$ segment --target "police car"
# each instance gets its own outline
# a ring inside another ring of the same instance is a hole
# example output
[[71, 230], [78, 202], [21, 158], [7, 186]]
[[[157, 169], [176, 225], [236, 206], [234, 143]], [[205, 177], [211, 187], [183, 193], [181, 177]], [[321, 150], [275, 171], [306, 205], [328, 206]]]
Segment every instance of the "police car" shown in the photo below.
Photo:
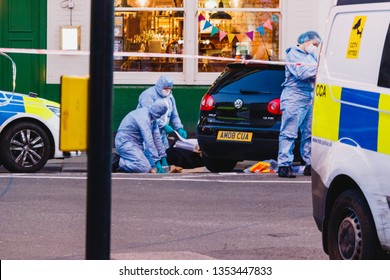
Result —
[[70, 153], [64, 153], [59, 150], [59, 129], [60, 121], [59, 117], [60, 111], [60, 104], [40, 98], [34, 93], [27, 95], [2, 91], [0, 89], [0, 163], [8, 170], [12, 172], [34, 172], [40, 170], [50, 158], [62, 158], [70, 155]]
[[327, 36], [322, 47], [317, 77], [313, 113], [312, 146], [312, 181], [313, 215], [318, 227], [322, 231], [323, 249], [333, 259], [389, 259], [390, 245], [390, 178], [388, 173], [390, 169], [390, 1], [360, 0], [339, 0], [330, 12]]

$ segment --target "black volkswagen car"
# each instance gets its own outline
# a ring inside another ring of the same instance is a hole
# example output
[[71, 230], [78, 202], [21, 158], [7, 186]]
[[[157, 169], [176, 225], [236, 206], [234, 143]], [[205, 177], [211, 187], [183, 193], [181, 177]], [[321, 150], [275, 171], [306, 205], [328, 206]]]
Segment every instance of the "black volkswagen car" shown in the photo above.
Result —
[[234, 63], [229, 64], [208, 90], [201, 100], [199, 119], [197, 125], [197, 137], [205, 165], [210, 172], [227, 172], [233, 170], [238, 161], [249, 160], [258, 160], [277, 159], [278, 149], [278, 140], [281, 121], [280, 98], [282, 90], [281, 86], [285, 78], [285, 67], [281, 65], [275, 65]]

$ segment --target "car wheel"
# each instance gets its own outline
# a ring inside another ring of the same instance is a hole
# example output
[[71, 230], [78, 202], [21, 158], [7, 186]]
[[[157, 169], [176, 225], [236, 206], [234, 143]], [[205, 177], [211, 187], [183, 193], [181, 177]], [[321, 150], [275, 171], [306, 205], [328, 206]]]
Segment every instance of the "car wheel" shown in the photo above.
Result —
[[352, 190], [348, 190], [340, 194], [337, 198], [331, 210], [329, 218], [328, 236], [329, 252], [330, 259], [342, 259], [346, 260], [361, 259], [375, 259], [382, 258], [384, 253], [381, 248], [377, 235], [371, 212], [367, 203], [362, 195], [356, 191]]
[[224, 159], [215, 158], [211, 158], [204, 155], [203, 156], [203, 160], [204, 164], [209, 171], [214, 172], [229, 172], [233, 170], [237, 163], [237, 161]]
[[26, 122], [22, 122], [11, 126], [4, 133], [0, 140], [1, 154], [2, 163], [6, 169], [12, 172], [21, 172], [19, 173], [34, 172], [40, 170], [46, 163], [49, 158], [50, 152], [50, 142], [47, 134], [38, 124]]

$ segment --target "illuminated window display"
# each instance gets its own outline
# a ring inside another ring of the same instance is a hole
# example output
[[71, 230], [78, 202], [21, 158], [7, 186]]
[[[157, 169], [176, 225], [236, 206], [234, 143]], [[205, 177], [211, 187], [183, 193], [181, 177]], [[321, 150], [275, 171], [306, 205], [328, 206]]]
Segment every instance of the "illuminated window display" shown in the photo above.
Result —
[[[207, 72], [220, 72], [229, 61], [218, 60], [222, 58], [277, 60], [279, 56], [280, 0], [198, 0], [196, 5], [193, 0], [116, 0], [115, 4], [115, 33], [114, 48], [117, 51], [144, 53], [140, 57], [114, 56], [115, 71], [177, 72], [182, 72], [186, 63], [193, 65], [198, 73]], [[190, 58], [148, 57], [145, 53], [162, 54], [185, 54], [185, 55], [214, 57], [219, 59], [200, 58], [196, 59]], [[196, 28], [196, 33], [188, 33], [184, 28]], [[186, 38], [186, 34], [196, 34], [198, 39]]]
[[[199, 55], [244, 59], [277, 60], [279, 55], [279, 21], [280, 17], [279, 4], [279, 0], [249, 0], [245, 1], [237, 0], [224, 1], [220, 0], [198, 0], [199, 11], [198, 15], [199, 29]], [[202, 59], [199, 64], [199, 72], [222, 71], [226, 63], [217, 61]], [[208, 9], [219, 7], [218, 12], [213, 12]]]

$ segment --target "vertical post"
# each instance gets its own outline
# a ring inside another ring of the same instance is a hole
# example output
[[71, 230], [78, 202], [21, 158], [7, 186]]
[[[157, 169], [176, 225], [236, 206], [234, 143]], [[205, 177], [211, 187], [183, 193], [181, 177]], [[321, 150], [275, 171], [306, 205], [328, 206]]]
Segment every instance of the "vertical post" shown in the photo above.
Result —
[[86, 259], [110, 259], [110, 253], [111, 200], [111, 164], [112, 142], [112, 127], [111, 129], [112, 118], [113, 60], [114, 0], [91, 0], [90, 74], [88, 126], [88, 159], [87, 204], [86, 249]]

